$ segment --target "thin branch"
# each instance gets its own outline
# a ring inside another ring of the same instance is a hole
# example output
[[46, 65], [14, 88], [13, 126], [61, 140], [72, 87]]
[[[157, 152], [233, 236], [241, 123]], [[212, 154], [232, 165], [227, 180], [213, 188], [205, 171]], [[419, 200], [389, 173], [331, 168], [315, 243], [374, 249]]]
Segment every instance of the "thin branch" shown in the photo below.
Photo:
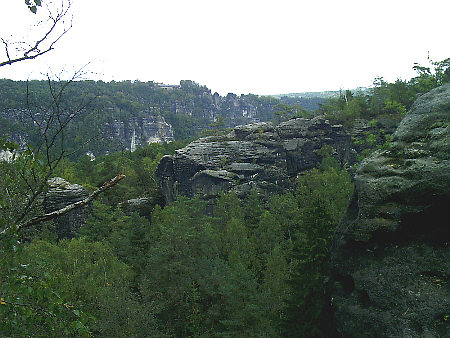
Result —
[[[72, 28], [72, 18], [70, 19], [70, 23], [67, 27], [64, 19], [68, 14], [71, 7], [71, 1], [68, 1], [68, 5], [65, 9], [64, 4], [64, 0], [61, 6], [61, 10], [56, 12], [54, 17], [49, 9], [48, 21], [53, 21], [51, 25], [46, 31], [40, 39], [36, 40], [34, 44], [24, 48], [22, 56], [12, 57], [11, 56], [8, 42], [2, 38], [2, 41], [5, 47], [5, 53], [8, 60], [0, 62], [0, 67], [9, 65], [26, 60], [31, 60], [45, 54], [54, 49], [54, 45]], [[62, 25], [64, 27], [61, 33], [52, 39], [51, 36], [55, 29]], [[50, 43], [46, 46], [45, 46], [46, 42]]]
[[[80, 201], [71, 204], [58, 210], [42, 215], [35, 217], [24, 223], [19, 224], [15, 227], [19, 231], [25, 228], [27, 228], [43, 222], [48, 221], [61, 216], [77, 208], [85, 206], [97, 197], [101, 193], [117, 184], [120, 181], [126, 177], [124, 174], [121, 174], [106, 182], [99, 188], [92, 193], [86, 198]], [[0, 236], [7, 232], [11, 228], [9, 227], [0, 232]]]
[[[33, 159], [30, 157], [26, 158], [26, 162], [19, 174], [28, 187], [29, 192], [25, 206], [23, 210], [15, 221], [15, 224], [20, 224], [26, 218], [38, 197], [44, 192], [48, 179], [52, 176], [55, 169], [65, 156], [66, 152], [64, 147], [65, 137], [65, 127], [84, 110], [81, 106], [78, 111], [64, 113], [61, 103], [64, 93], [68, 86], [76, 80], [84, 75], [84, 69], [86, 65], [76, 71], [68, 81], [62, 81], [58, 75], [58, 87], [56, 82], [52, 81], [50, 74], [47, 74], [47, 80], [51, 98], [50, 106], [45, 109], [42, 106], [39, 110], [41, 115], [38, 120], [30, 109], [25, 112], [38, 127], [40, 139], [37, 148], [33, 149]], [[34, 171], [34, 167], [31, 168], [31, 172], [34, 182], [30, 182], [25, 172], [28, 168], [29, 161], [33, 161], [34, 158], [39, 158], [42, 154], [46, 162], [46, 171], [42, 180], [37, 178]], [[27, 82], [27, 102], [29, 102], [29, 88]], [[58, 146], [60, 142], [60, 148], [55, 155], [54, 151]]]
[[8, 60], [11, 60], [9, 53], [9, 46], [7, 41], [2, 38], [1, 39], [5, 47], [5, 52]]

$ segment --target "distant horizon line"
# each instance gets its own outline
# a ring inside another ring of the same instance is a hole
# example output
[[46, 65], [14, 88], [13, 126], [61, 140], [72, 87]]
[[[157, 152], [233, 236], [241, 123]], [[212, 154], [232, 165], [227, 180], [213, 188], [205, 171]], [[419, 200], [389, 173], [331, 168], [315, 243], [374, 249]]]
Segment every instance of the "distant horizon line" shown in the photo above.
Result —
[[[347, 90], [354, 91], [365, 91], [371, 88], [368, 86], [359, 86], [355, 88], [342, 88], [336, 89], [299, 91], [295, 91], [285, 92], [273, 94], [258, 94], [250, 92], [246, 94], [242, 93], [238, 94], [238, 92], [229, 92], [226, 94], [221, 94], [217, 91], [214, 91], [205, 84], [202, 84], [194, 80], [189, 80], [187, 79], [178, 81], [178, 84], [166, 83], [154, 80], [150, 80], [144, 81], [136, 79], [134, 80], [126, 79], [128, 80], [116, 80], [112, 79], [108, 81], [101, 79], [91, 79], [87, 78], [83, 79], [75, 80], [75, 82], [86, 82], [90, 81], [94, 82], [113, 83], [127, 82], [136, 83], [152, 83], [156, 86], [163, 88], [166, 87], [170, 87], [175, 89], [181, 87], [181, 82], [186, 81], [190, 81], [202, 87], [205, 87], [210, 90], [212, 94], [217, 93], [222, 96], [227, 96], [228, 94], [241, 95], [253, 95], [279, 98], [288, 96], [294, 97], [311, 96], [311, 94], [332, 94]], [[40, 80], [39, 78], [22, 80], [16, 80], [8, 78], [0, 78], [0, 82], [6, 80], [15, 82], [38, 81], [47, 81], [47, 79], [41, 78]], [[58, 81], [64, 81], [63, 79]]]

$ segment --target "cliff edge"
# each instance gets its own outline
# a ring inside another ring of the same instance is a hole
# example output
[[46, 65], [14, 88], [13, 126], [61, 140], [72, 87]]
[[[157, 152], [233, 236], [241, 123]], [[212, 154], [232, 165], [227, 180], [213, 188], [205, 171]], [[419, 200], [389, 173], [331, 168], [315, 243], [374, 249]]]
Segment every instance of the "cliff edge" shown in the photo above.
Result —
[[352, 337], [450, 337], [450, 189], [450, 83], [426, 93], [416, 101], [393, 135], [392, 149], [376, 152], [361, 164], [355, 176], [356, 191], [347, 213], [336, 232], [332, 252], [331, 275], [328, 287], [329, 299], [329, 315], [325, 330], [327, 336]]

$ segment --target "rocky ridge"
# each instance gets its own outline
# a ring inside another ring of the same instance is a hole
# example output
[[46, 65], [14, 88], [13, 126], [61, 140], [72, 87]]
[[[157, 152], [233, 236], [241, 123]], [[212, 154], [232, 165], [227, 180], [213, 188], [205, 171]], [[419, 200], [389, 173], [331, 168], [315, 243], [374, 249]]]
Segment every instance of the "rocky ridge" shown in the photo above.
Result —
[[353, 163], [355, 155], [352, 151], [350, 137], [340, 125], [332, 125], [321, 117], [311, 119], [297, 118], [275, 125], [270, 122], [265, 122], [235, 127], [228, 135], [206, 137], [193, 142], [184, 148], [177, 150], [175, 156], [164, 156], [158, 165], [157, 174], [164, 197], [167, 202], [173, 201], [178, 194], [190, 197], [197, 195], [208, 198], [217, 196], [220, 192], [233, 190], [239, 193], [244, 193], [255, 187], [262, 192], [271, 193], [283, 192], [292, 187], [291, 179], [301, 172], [315, 167], [322, 158], [317, 152], [325, 146], [330, 146], [333, 151], [333, 155], [342, 163]]
[[[134, 151], [137, 147], [153, 143], [173, 142], [174, 138], [172, 127], [157, 111], [145, 110], [135, 114], [131, 117], [124, 119], [117, 119], [111, 120], [99, 126], [99, 133], [102, 137], [101, 141], [97, 142], [96, 146], [102, 142], [101, 151], [93, 149], [86, 152], [94, 157], [108, 152], [128, 150]], [[20, 149], [25, 149], [30, 141], [29, 131], [34, 129], [33, 122], [29, 116], [30, 113], [25, 110], [14, 109], [10, 109], [5, 111], [0, 112], [0, 123], [2, 118], [11, 124], [16, 126], [12, 132], [8, 133], [8, 139], [18, 144]], [[2, 135], [2, 130], [0, 130], [0, 138]], [[1, 156], [6, 157], [7, 153]]]
[[332, 252], [332, 265], [330, 281], [328, 287], [330, 307], [324, 314], [331, 313], [331, 326], [323, 325], [327, 336], [354, 337], [450, 337], [450, 246], [450, 83], [421, 96], [415, 103], [394, 134], [391, 149], [376, 152], [361, 164], [355, 176], [356, 191], [345, 217], [336, 231]]

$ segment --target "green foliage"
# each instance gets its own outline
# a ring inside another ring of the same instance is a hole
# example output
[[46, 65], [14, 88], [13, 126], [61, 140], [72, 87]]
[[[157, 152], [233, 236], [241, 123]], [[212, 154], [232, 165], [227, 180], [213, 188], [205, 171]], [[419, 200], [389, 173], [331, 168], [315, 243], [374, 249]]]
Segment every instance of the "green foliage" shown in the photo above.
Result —
[[181, 199], [163, 210], [156, 208], [152, 218], [152, 241], [147, 254], [147, 261], [140, 285], [140, 289], [145, 301], [155, 305], [157, 318], [165, 331], [178, 336], [186, 336], [201, 332], [205, 334], [217, 324], [213, 314], [217, 311], [212, 305], [218, 297], [216, 274], [221, 272], [223, 263], [216, 258], [217, 247], [215, 247], [214, 234], [203, 211], [205, 204], [198, 200], [189, 200]]
[[294, 250], [292, 256], [297, 262], [295, 269], [291, 274], [289, 281], [291, 288], [291, 292], [286, 301], [286, 305], [282, 322], [282, 330], [285, 336], [296, 337], [319, 337], [319, 319], [324, 297], [322, 288], [323, 282], [327, 272], [329, 255], [329, 245], [336, 223], [333, 219], [327, 204], [320, 197], [314, 200], [311, 200], [310, 204], [302, 209], [301, 224], [301, 231], [298, 235], [294, 246]]
[[[114, 153], [91, 161], [86, 155], [76, 160], [60, 159], [51, 172], [93, 190], [113, 175], [123, 173], [128, 177], [113, 191], [108, 191], [92, 205], [91, 215], [76, 239], [55, 243], [50, 234], [52, 224], [46, 224], [20, 237], [14, 227], [27, 201], [27, 182], [44, 182], [50, 171], [44, 157], [37, 155], [30, 149], [15, 157], [14, 161], [0, 163], [0, 230], [10, 227], [0, 239], [0, 333], [6, 336], [62, 336], [243, 337], [319, 337], [319, 316], [324, 298], [322, 284], [328, 272], [329, 254], [332, 235], [347, 206], [353, 187], [350, 176], [331, 155], [332, 149], [326, 146], [316, 154], [322, 158], [320, 166], [298, 176], [294, 191], [263, 198], [255, 189], [243, 197], [232, 192], [221, 195], [215, 202], [180, 197], [177, 201], [162, 208], [155, 175], [156, 165], [163, 155], [172, 153], [185, 144], [175, 142], [170, 144], [154, 144], [129, 152]], [[370, 92], [362, 93], [345, 92], [324, 104], [321, 109], [331, 121], [349, 126], [358, 118], [366, 119], [369, 127], [354, 142], [363, 149], [358, 155], [363, 156], [375, 148], [390, 149], [391, 138], [384, 129], [386, 119], [399, 120], [420, 91], [448, 80], [448, 60], [435, 64], [435, 69], [416, 68], [420, 75], [412, 81], [388, 83], [379, 77]], [[190, 81], [183, 81], [178, 94], [158, 88], [151, 83], [128, 82], [114, 83], [109, 87], [99, 82], [84, 82], [91, 93], [104, 86], [95, 109], [109, 116], [97, 116], [99, 121], [136, 114], [145, 106], [155, 103], [143, 94], [150, 89], [161, 101], [161, 107], [181, 93], [187, 99], [204, 92], [204, 88]], [[196, 131], [207, 119], [168, 112], [168, 108], [160, 114]], [[142, 214], [126, 211], [119, 203], [139, 196], [148, 197], [150, 201]], [[305, 115], [294, 107], [279, 105], [279, 120]], [[0, 150], [16, 150], [17, 146], [2, 138]], [[45, 94], [38, 91], [33, 100], [46, 102]], [[36, 208], [24, 214], [25, 220], [40, 211]], [[219, 119], [213, 128], [222, 129], [227, 122]], [[46, 192], [43, 187], [35, 197], [36, 201]], [[137, 94], [144, 98], [139, 104], [133, 100]], [[211, 102], [201, 100], [200, 107], [207, 107]], [[180, 128], [184, 136], [195, 135]], [[78, 88], [69, 97], [76, 95], [82, 89]], [[0, 88], [9, 90], [1, 80]], [[31, 82], [37, 90], [41, 83]], [[236, 98], [230, 94], [230, 103]], [[5, 128], [13, 128], [5, 122]]]
[[[69, 110], [84, 106], [90, 114], [81, 114], [74, 123], [66, 128], [67, 152], [72, 159], [76, 159], [89, 150], [96, 154], [104, 154], [106, 150], [110, 152], [123, 150], [128, 146], [104, 135], [106, 124], [120, 121], [127, 125], [131, 118], [147, 117], [149, 114], [162, 116], [172, 127], [176, 140], [191, 140], [200, 136], [202, 130], [223, 130], [224, 126], [243, 124], [249, 121], [235, 107], [235, 100], [256, 109], [258, 119], [265, 121], [272, 120], [274, 106], [278, 103], [278, 99], [253, 95], [243, 95], [239, 97], [231, 93], [229, 98], [220, 98], [220, 106], [216, 106], [218, 97], [211, 95], [210, 90], [191, 81], [182, 81], [180, 87], [172, 90], [166, 90], [152, 82], [128, 81], [106, 83], [102, 81], [78, 81], [67, 88], [63, 97], [64, 109]], [[48, 81], [13, 81], [0, 79], [0, 125], [2, 133], [23, 131], [25, 135], [34, 123], [29, 119], [20, 122], [14, 115], [20, 111], [44, 107], [51, 102], [53, 98], [48, 94]], [[213, 110], [219, 125], [210, 127]]]
[[[46, 161], [42, 154], [34, 152], [29, 148], [19, 153], [14, 153], [13, 161], [0, 161], [0, 200], [1, 212], [0, 217], [10, 226], [16, 225], [20, 222], [27, 221], [41, 211], [40, 198], [46, 189], [46, 182], [52, 173], [52, 167], [46, 166]], [[15, 151], [17, 150], [17, 146], [9, 142], [3, 142], [2, 147]]]
[[145, 264], [145, 257], [149, 244], [148, 232], [150, 228], [150, 222], [145, 218], [140, 216], [136, 213], [129, 215], [125, 214], [120, 207], [114, 208], [98, 201], [94, 201], [91, 215], [87, 221], [86, 225], [80, 230], [80, 235], [84, 236], [88, 240], [93, 242], [98, 241], [102, 241], [108, 243], [113, 250], [114, 254], [121, 260], [133, 268], [136, 272], [140, 272]]
[[37, 7], [41, 7], [42, 5], [42, 4], [41, 0], [25, 0], [25, 3], [30, 11], [34, 14], [36, 14], [37, 10]]
[[4, 136], [0, 138], [0, 150], [7, 151], [13, 151], [18, 149], [18, 145], [12, 142], [8, 141], [6, 137]]
[[[260, 317], [256, 281], [247, 263], [250, 257], [248, 231], [242, 222], [242, 218], [238, 219], [224, 215], [218, 216], [229, 218], [225, 224], [217, 224], [214, 219], [204, 214], [205, 202], [196, 199], [192, 200], [181, 199], [162, 210], [155, 210], [152, 220], [154, 230], [153, 244], [149, 247], [147, 265], [141, 285], [141, 290], [145, 300], [153, 302], [156, 306], [158, 319], [166, 331], [177, 336], [208, 336], [212, 335], [225, 336], [248, 336], [259, 331]], [[224, 204], [234, 203], [238, 200], [233, 195], [225, 197]], [[238, 210], [235, 216], [244, 214]]]
[[293, 240], [293, 249], [290, 257], [293, 261], [294, 267], [288, 281], [290, 292], [287, 297], [281, 324], [282, 331], [285, 336], [308, 337], [319, 337], [319, 319], [324, 297], [322, 287], [323, 282], [328, 272], [329, 252], [333, 232], [346, 209], [353, 189], [349, 173], [337, 167], [325, 157], [322, 162], [322, 169], [313, 169], [298, 178], [296, 196], [299, 206], [299, 213], [298, 222]]
[[[263, 335], [273, 331], [275, 326], [271, 315], [263, 312], [265, 302], [262, 296], [261, 283], [256, 276], [258, 274], [263, 280], [267, 257], [256, 254], [259, 239], [256, 235], [264, 232], [257, 229], [263, 212], [251, 212], [252, 207], [245, 207], [234, 193], [224, 195], [218, 200], [212, 217], [204, 214], [206, 203], [197, 199], [189, 200], [182, 198], [163, 209], [156, 208], [152, 218], [152, 228], [146, 268], [141, 277], [140, 289], [145, 301], [155, 304], [156, 316], [161, 327], [166, 333], [178, 336], [253, 336], [258, 332]], [[267, 273], [267, 279], [278, 279], [280, 275]], [[254, 206], [258, 197], [254, 193], [249, 204]], [[267, 288], [278, 283], [267, 281]], [[263, 291], [268, 295], [270, 290]], [[270, 246], [266, 251], [271, 252]], [[278, 249], [277, 254], [282, 254]]]
[[216, 120], [209, 125], [210, 129], [206, 129], [202, 131], [201, 135], [205, 137], [208, 136], [215, 136], [222, 135], [226, 134], [230, 130], [225, 128], [225, 121], [223, 117], [222, 116], [218, 116]]
[[353, 189], [350, 176], [345, 170], [329, 167], [324, 170], [313, 169], [298, 178], [296, 193], [299, 204], [301, 208], [308, 206], [311, 200], [319, 200], [324, 203], [325, 203], [334, 221], [338, 222], [346, 209], [348, 201]]
[[301, 117], [305, 118], [309, 118], [313, 116], [313, 114], [307, 110], [303, 108], [298, 105], [291, 105], [293, 106], [283, 103], [278, 103], [275, 107], [274, 116], [275, 114], [275, 122], [278, 123], [285, 121], [292, 118], [297, 118]]
[[371, 89], [363, 92], [353, 93], [348, 90], [341, 93], [339, 97], [329, 99], [320, 105], [319, 112], [334, 123], [343, 125], [350, 130], [359, 125], [361, 119], [368, 121], [370, 129], [363, 135], [355, 135], [352, 140], [356, 146], [359, 161], [366, 157], [375, 149], [390, 149], [390, 136], [419, 95], [450, 81], [450, 58], [438, 62], [429, 60], [430, 66], [423, 66], [416, 64], [413, 68], [419, 75], [407, 81], [399, 79], [392, 83], [388, 83], [381, 77], [375, 78]]
[[[60, 309], [54, 315], [42, 316], [47, 322], [41, 323], [36, 310], [22, 314], [24, 323], [21, 333], [38, 335], [50, 327], [70, 329], [73, 335], [92, 334], [98, 336], [138, 336], [150, 333], [154, 336], [222, 336], [226, 337], [283, 336], [289, 329], [288, 320], [297, 321], [296, 313], [308, 313], [300, 318], [304, 329], [317, 330], [317, 314], [322, 298], [320, 287], [327, 261], [330, 234], [345, 207], [351, 185], [349, 177], [330, 156], [331, 149], [325, 147], [317, 154], [323, 158], [321, 166], [299, 177], [295, 194], [276, 195], [266, 200], [254, 189], [243, 200], [234, 193], [223, 194], [213, 206], [202, 200], [181, 198], [163, 209], [157, 205], [150, 206], [151, 220], [134, 213], [128, 213], [113, 205], [127, 197], [142, 193], [152, 196], [152, 180], [157, 160], [165, 153], [173, 150], [166, 145], [152, 145], [130, 153], [113, 154], [93, 161], [83, 157], [79, 162], [62, 161], [56, 172], [92, 188], [101, 183], [109, 172], [125, 172], [133, 183], [106, 195], [100, 200], [93, 203], [91, 215], [80, 234], [83, 238], [57, 244], [36, 240], [23, 247], [11, 233], [8, 259], [13, 263], [1, 265], [5, 275], [19, 281], [21, 275], [32, 276], [34, 282], [48, 279], [44, 292], [40, 285], [29, 281], [21, 288], [8, 283], [2, 292], [3, 302], [18, 298], [34, 307], [39, 306], [45, 311]], [[12, 332], [19, 329], [11, 316], [5, 320], [5, 327]], [[28, 268], [27, 275], [20, 270], [11, 273], [22, 264]], [[46, 292], [44, 301], [33, 294]], [[24, 252], [14, 254], [13, 246]], [[29, 287], [33, 290], [30, 296], [24, 290]], [[277, 324], [284, 317], [283, 326]]]
[[176, 149], [184, 146], [185, 142], [176, 142], [160, 144], [150, 144], [146, 146], [138, 148], [135, 152], [118, 152], [105, 156], [101, 156], [92, 161], [88, 156], [83, 156], [76, 162], [67, 160], [63, 160], [55, 171], [55, 175], [66, 179], [72, 183], [80, 184], [89, 189], [94, 189], [102, 184], [113, 176], [119, 174], [126, 174], [126, 179], [122, 181], [120, 185], [116, 186], [114, 192], [106, 192], [103, 196], [103, 203], [110, 205], [116, 205], [129, 199], [140, 197], [151, 197], [154, 203], [149, 205], [149, 209], [147, 213], [150, 214], [153, 204], [162, 203], [160, 199], [155, 171], [160, 159], [165, 155], [174, 153]]
[[334, 122], [342, 124], [348, 127], [354, 119], [360, 118], [364, 114], [367, 109], [367, 104], [366, 99], [361, 93], [353, 94], [348, 90], [343, 93], [341, 92], [340, 96], [336, 98], [330, 98], [324, 103], [320, 105], [320, 112], [324, 114], [326, 117]]
[[73, 240], [69, 242], [64, 241], [57, 245], [42, 241], [36, 241], [23, 247], [16, 247], [16, 252], [8, 257], [2, 256], [2, 277], [1, 294], [5, 303], [0, 308], [0, 313], [3, 318], [1, 332], [5, 334], [43, 336], [55, 336], [75, 334], [79, 336], [89, 336], [93, 331], [100, 336], [108, 336], [107, 332], [131, 332], [135, 328], [127, 327], [128, 323], [118, 320], [123, 311], [130, 312], [135, 305], [127, 286], [132, 276], [130, 269], [116, 259], [109, 248], [99, 243], [89, 243], [83, 240]]
[[434, 61], [428, 58], [429, 66], [422, 66], [416, 63], [413, 68], [418, 74], [418, 76], [412, 79], [411, 83], [415, 90], [419, 93], [424, 93], [434, 88], [444, 84], [450, 82], [450, 58], [440, 61]]

